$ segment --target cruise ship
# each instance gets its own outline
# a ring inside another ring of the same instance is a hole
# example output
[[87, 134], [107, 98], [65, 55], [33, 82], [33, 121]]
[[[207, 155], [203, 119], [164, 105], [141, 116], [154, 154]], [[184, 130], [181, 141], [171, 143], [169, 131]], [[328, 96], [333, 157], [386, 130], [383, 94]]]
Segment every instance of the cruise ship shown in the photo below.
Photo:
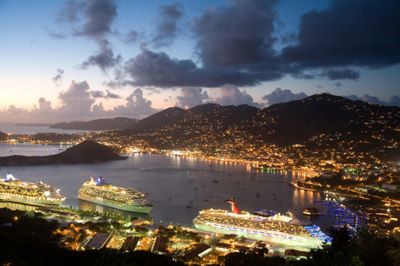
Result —
[[60, 190], [53, 187], [42, 182], [36, 183], [31, 183], [22, 181], [16, 178], [11, 174], [7, 174], [5, 178], [0, 178], [0, 200], [27, 204], [38, 205], [60, 205], [66, 198], [60, 194]]
[[278, 213], [267, 217], [265, 216], [251, 214], [244, 211], [240, 211], [233, 199], [227, 201], [231, 206], [231, 211], [216, 209], [209, 209], [200, 211], [198, 216], [193, 221], [195, 228], [199, 230], [223, 234], [233, 234], [250, 239], [269, 242], [274, 244], [288, 246], [306, 250], [320, 248], [325, 243], [331, 243], [331, 238], [322, 232], [317, 225], [312, 225], [304, 226], [300, 224], [298, 220], [290, 216], [282, 215]]
[[143, 192], [130, 188], [119, 187], [109, 184], [105, 182], [104, 178], [100, 177], [96, 178], [91, 177], [89, 181], [83, 183], [80, 189], [77, 197], [81, 200], [87, 201], [102, 205], [113, 208], [131, 212], [145, 213], [149, 213], [151, 211], [152, 207], [147, 200], [146, 196]]

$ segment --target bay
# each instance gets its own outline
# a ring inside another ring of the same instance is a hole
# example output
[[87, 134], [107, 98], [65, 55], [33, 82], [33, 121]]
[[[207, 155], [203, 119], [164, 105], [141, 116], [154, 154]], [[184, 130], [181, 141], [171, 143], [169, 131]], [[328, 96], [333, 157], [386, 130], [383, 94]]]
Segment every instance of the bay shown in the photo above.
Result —
[[[305, 219], [311, 219], [300, 214], [305, 207], [313, 206], [314, 202], [322, 199], [322, 195], [318, 193], [295, 189], [289, 184], [293, 177], [290, 173], [286, 174], [274, 173], [263, 173], [250, 169], [246, 165], [181, 157], [174, 157], [152, 154], [136, 154], [126, 160], [97, 164], [15, 167], [1, 167], [0, 176], [4, 177], [8, 173], [12, 173], [15, 177], [28, 181], [35, 182], [42, 181], [61, 189], [61, 193], [69, 198], [64, 203], [77, 208], [80, 204], [77, 199], [77, 194], [81, 184], [91, 176], [104, 176], [109, 183], [121, 186], [128, 186], [136, 188], [148, 193], [149, 200], [154, 206], [150, 215], [157, 222], [165, 224], [170, 222], [190, 226], [200, 210], [208, 208], [216, 208], [229, 209], [225, 200], [231, 197], [235, 198], [240, 208], [251, 212], [258, 208], [268, 209], [280, 212], [292, 211], [296, 216]], [[0, 155], [3, 156], [13, 150], [12, 154], [47, 155], [59, 152], [58, 146], [30, 145], [13, 145], [1, 144], [0, 149]], [[328, 225], [326, 220], [322, 217], [317, 217], [310, 221], [320, 225], [324, 228]]]

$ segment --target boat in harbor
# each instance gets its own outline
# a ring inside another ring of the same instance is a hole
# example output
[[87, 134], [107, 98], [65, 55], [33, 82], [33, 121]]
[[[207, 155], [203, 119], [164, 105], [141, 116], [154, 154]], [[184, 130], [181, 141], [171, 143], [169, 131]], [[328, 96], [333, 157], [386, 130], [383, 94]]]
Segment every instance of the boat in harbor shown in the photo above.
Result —
[[19, 203], [44, 206], [49, 205], [60, 205], [66, 198], [60, 194], [60, 190], [42, 182], [34, 183], [26, 182], [16, 178], [11, 174], [7, 174], [5, 178], [0, 178], [0, 200]]
[[302, 215], [311, 216], [316, 216], [320, 215], [320, 211], [316, 208], [312, 207], [307, 207], [309, 208], [305, 208], [302, 213], [304, 214]]
[[231, 199], [227, 201], [231, 206], [231, 211], [216, 209], [209, 209], [200, 211], [198, 215], [193, 222], [196, 229], [204, 231], [222, 234], [233, 234], [250, 239], [261, 241], [308, 250], [322, 247], [323, 243], [331, 243], [331, 238], [321, 231], [318, 225], [304, 225], [298, 222], [294, 217], [277, 213], [269, 213], [264, 216], [251, 214], [245, 211], [241, 211], [234, 200]]
[[262, 216], [264, 217], [268, 217], [273, 216], [277, 214], [278, 213], [272, 210], [264, 209], [259, 209], [259, 208], [254, 211], [255, 216], [256, 215]]
[[145, 193], [135, 189], [115, 186], [106, 182], [104, 178], [102, 177], [95, 178], [91, 177], [89, 181], [83, 183], [79, 191], [78, 195], [78, 199], [91, 202], [113, 208], [131, 212], [145, 213], [149, 213], [152, 209], [152, 205], [148, 201]]

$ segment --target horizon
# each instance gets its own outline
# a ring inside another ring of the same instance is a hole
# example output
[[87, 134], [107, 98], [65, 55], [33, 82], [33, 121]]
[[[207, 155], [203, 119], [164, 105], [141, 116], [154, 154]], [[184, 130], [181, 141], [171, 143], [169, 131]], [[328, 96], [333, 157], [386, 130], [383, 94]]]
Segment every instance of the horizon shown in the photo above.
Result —
[[[159, 1], [150, 3], [106, 0], [76, 1], [44, 1], [39, 4], [31, 2], [2, 0], [0, 4], [0, 19], [4, 36], [0, 48], [0, 122], [29, 123], [48, 123], [116, 117], [143, 118], [169, 107], [188, 108], [209, 102], [224, 105], [249, 105], [261, 108], [274, 104], [303, 98], [317, 93], [327, 93], [384, 105], [400, 106], [399, 84], [400, 80], [400, 40], [398, 32], [398, 1], [301, 1], [294, 3], [288, 0], [272, 1]], [[374, 19], [369, 18], [372, 11]], [[243, 19], [234, 20], [232, 16]]]
[[400, 106], [395, 105], [391, 105], [387, 103], [379, 101], [379, 99], [372, 98], [373, 101], [368, 101], [364, 99], [360, 98], [355, 98], [351, 96], [342, 96], [324, 92], [325, 93], [316, 93], [311, 95], [307, 95], [303, 98], [294, 99], [287, 101], [278, 102], [270, 105], [264, 106], [255, 106], [247, 103], [235, 105], [226, 105], [220, 104], [216, 102], [205, 102], [198, 105], [193, 106], [189, 107], [171, 106], [167, 107], [163, 109], [158, 109], [153, 113], [141, 118], [135, 118], [123, 116], [119, 116], [101, 117], [93, 119], [79, 120], [60, 121], [44, 123], [21, 123], [17, 122], [5, 121], [0, 121], [0, 125], [22, 125], [20, 126], [34, 125], [49, 126], [61, 123], [86, 122], [94, 121], [99, 120], [105, 120], [109, 119], [124, 118], [135, 119], [139, 121], [147, 118], [160, 112], [173, 108], [177, 108], [183, 110], [189, 111], [199, 106], [210, 105], [215, 105], [221, 107], [227, 107], [232, 106], [236, 107], [243, 106], [247, 106], [255, 108], [260, 110], [268, 108], [275, 105], [293, 102], [298, 101], [318, 95], [328, 95], [336, 97], [341, 97], [351, 101], [359, 101], [367, 104], [374, 105], [379, 105], [383, 106], [390, 107], [400, 108]]

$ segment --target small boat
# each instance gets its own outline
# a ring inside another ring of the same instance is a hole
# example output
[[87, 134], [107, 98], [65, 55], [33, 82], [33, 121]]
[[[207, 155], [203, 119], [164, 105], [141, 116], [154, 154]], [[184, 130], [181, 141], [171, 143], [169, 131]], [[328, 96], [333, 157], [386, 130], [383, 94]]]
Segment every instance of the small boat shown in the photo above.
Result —
[[211, 181], [215, 184], [219, 183], [219, 181], [215, 179]]
[[312, 207], [307, 207], [309, 208], [305, 208], [302, 213], [304, 214], [302, 215], [311, 216], [316, 216], [320, 215], [320, 211], [316, 208]]
[[273, 216], [278, 213], [277, 212], [270, 210], [266, 209], [262, 209], [258, 208], [258, 210], [257, 208], [253, 214], [260, 216], [267, 217]]

